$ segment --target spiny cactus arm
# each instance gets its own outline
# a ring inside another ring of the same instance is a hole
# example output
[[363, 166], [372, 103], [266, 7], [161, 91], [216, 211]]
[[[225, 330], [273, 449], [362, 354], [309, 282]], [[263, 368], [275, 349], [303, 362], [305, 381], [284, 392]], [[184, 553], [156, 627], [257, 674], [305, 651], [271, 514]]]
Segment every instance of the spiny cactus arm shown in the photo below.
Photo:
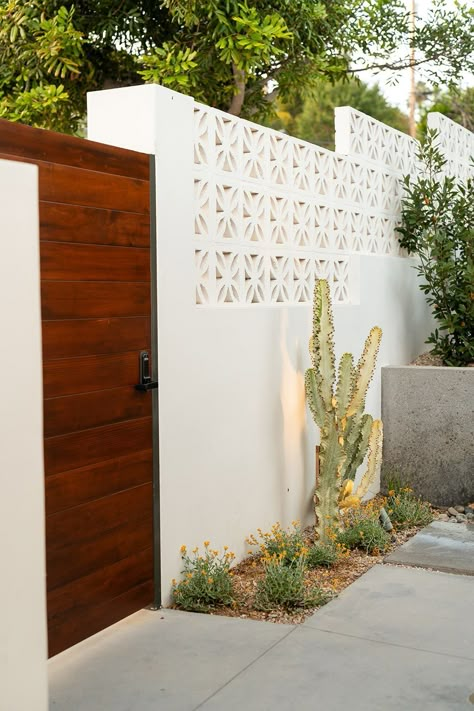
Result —
[[307, 401], [315, 423], [322, 429], [324, 425], [326, 412], [325, 406], [321, 395], [316, 372], [313, 367], [306, 371], [305, 378], [305, 388]]
[[315, 494], [316, 529], [320, 541], [328, 542], [330, 531], [339, 529], [339, 507], [338, 502], [340, 490], [340, 468], [344, 458], [344, 453], [334, 423], [329, 421], [324, 428], [325, 436], [321, 438], [319, 477], [316, 485]]
[[373, 327], [366, 340], [362, 354], [356, 369], [356, 375], [351, 398], [346, 414], [346, 418], [354, 415], [358, 410], [362, 410], [364, 406], [367, 390], [370, 382], [373, 376], [378, 352], [382, 335], [382, 330], [378, 327]]
[[383, 426], [381, 420], [374, 420], [372, 424], [369, 440], [369, 449], [367, 465], [367, 470], [363, 476], [355, 494], [361, 499], [366, 495], [371, 485], [374, 481], [381, 464], [382, 460]]
[[356, 413], [350, 421], [356, 420], [347, 435], [345, 445], [346, 459], [344, 463], [343, 476], [348, 479], [354, 479], [358, 468], [363, 462], [367, 452], [369, 440], [373, 419], [371, 415], [365, 414], [360, 418], [360, 413]]
[[313, 310], [313, 332], [310, 344], [312, 363], [318, 375], [322, 397], [327, 409], [332, 408], [333, 388], [335, 373], [335, 362], [333, 338], [334, 331], [329, 286], [326, 280], [320, 279], [315, 283]]
[[339, 364], [338, 375], [336, 390], [336, 412], [339, 419], [343, 418], [347, 409], [350, 400], [353, 384], [354, 371], [353, 356], [349, 353], [344, 353], [342, 356]]

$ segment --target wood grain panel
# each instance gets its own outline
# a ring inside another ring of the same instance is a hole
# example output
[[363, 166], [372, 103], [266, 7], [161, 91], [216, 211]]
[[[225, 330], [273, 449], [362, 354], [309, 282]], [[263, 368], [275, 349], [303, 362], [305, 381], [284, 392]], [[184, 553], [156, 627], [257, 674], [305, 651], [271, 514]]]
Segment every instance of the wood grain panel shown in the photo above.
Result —
[[49, 398], [104, 389], [104, 382], [107, 378], [118, 387], [137, 384], [139, 376], [139, 360], [137, 351], [106, 355], [95, 355], [80, 357], [72, 357], [46, 361], [43, 366], [43, 379], [44, 397]]
[[40, 233], [42, 241], [56, 241], [72, 243], [84, 243], [136, 247], [149, 247], [150, 239], [150, 229], [149, 216], [145, 214], [129, 213], [110, 210], [47, 202], [40, 202]]
[[139, 377], [139, 351], [151, 351], [150, 230], [150, 161], [149, 156], [0, 120], [0, 157], [35, 164], [39, 172], [44, 402], [44, 440], [48, 609], [50, 654], [55, 654], [151, 602], [153, 594], [153, 481], [152, 395], [134, 390]]
[[99, 143], [67, 135], [21, 125], [4, 120], [0, 120], [0, 152], [4, 152], [13, 157], [24, 157], [34, 161], [48, 161], [60, 164], [84, 168], [101, 172], [133, 177], [143, 180], [149, 180], [149, 157], [144, 154]]
[[137, 552], [148, 548], [152, 539], [152, 517], [146, 517], [146, 512], [144, 512], [143, 520], [127, 522], [100, 535], [96, 540], [83, 542], [72, 547], [54, 548], [47, 546], [46, 556], [47, 564], [47, 588], [49, 592], [98, 570], [130, 556]]
[[152, 449], [142, 451], [89, 466], [48, 476], [45, 480], [45, 490], [46, 516], [128, 489], [151, 481], [152, 461]]
[[[150, 183], [132, 178], [109, 174], [104, 182], [104, 174], [98, 172], [49, 163], [36, 161], [23, 157], [18, 157], [19, 161], [37, 165], [39, 170], [39, 199], [43, 201], [93, 207], [145, 214], [149, 214], [149, 198], [147, 193]], [[8, 154], [0, 153], [0, 159], [12, 159]]]
[[153, 585], [151, 581], [133, 588], [122, 595], [98, 606], [88, 608], [78, 616], [71, 615], [65, 624], [55, 627], [50, 627], [48, 644], [50, 656], [54, 655], [109, 626], [151, 603], [153, 598]]
[[79, 545], [95, 540], [107, 532], [126, 522], [139, 521], [151, 514], [152, 504], [152, 487], [151, 482], [75, 507], [46, 517], [46, 537], [50, 550]]
[[[44, 437], [54, 436], [102, 426], [148, 416], [150, 409], [150, 399], [145, 392], [138, 391], [132, 386], [122, 388], [112, 388], [85, 394], [73, 395], [44, 400]], [[105, 373], [104, 386], [107, 386], [107, 378]]]
[[152, 576], [153, 552], [151, 547], [109, 566], [102, 568], [87, 576], [80, 578], [50, 592], [48, 614], [48, 622], [52, 626], [68, 623], [68, 615], [79, 616], [90, 606], [96, 606], [125, 593], [128, 589], [144, 583], [150, 580]]
[[72, 244], [53, 242], [42, 242], [40, 248], [41, 273], [43, 281], [54, 280], [68, 281], [67, 280], [86, 282], [95, 281], [150, 282], [150, 268], [149, 249], [126, 247], [104, 246], [81, 244]]
[[39, 200], [71, 204], [149, 214], [148, 184], [134, 178], [112, 175], [108, 175], [105, 182], [102, 173], [72, 167], [39, 162]]
[[106, 354], [136, 350], [136, 360], [141, 349], [150, 349], [150, 319], [142, 317], [134, 318], [113, 318], [74, 320], [43, 321], [43, 356], [44, 360], [77, 356]]
[[46, 438], [44, 442], [45, 470], [47, 475], [83, 467], [114, 458], [131, 454], [138, 451], [150, 449], [152, 441], [152, 417], [130, 421], [70, 434]]
[[125, 317], [150, 315], [150, 287], [148, 283], [119, 282], [115, 283], [105, 282], [63, 282], [43, 281], [41, 287], [42, 318], [46, 320], [104, 317]]

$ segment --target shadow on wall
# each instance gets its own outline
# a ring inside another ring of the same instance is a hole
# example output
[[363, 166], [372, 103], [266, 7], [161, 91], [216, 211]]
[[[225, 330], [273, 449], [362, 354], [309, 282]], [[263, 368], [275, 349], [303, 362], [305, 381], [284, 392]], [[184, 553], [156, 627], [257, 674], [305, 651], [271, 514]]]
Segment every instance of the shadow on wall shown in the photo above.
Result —
[[306, 418], [303, 353], [301, 341], [297, 339], [289, 345], [288, 308], [281, 311], [280, 326], [281, 377], [280, 398], [282, 411], [283, 433], [283, 446], [284, 460], [282, 470], [283, 475], [281, 483], [282, 491], [281, 516], [283, 522], [295, 517], [295, 510], [307, 514], [311, 510], [307, 476], [308, 468], [306, 440], [307, 431]]

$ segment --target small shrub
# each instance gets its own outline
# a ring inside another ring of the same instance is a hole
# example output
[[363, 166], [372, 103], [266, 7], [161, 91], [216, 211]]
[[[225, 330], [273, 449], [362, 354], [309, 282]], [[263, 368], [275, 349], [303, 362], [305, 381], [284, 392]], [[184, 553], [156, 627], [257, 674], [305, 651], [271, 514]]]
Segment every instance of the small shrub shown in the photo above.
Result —
[[464, 182], [442, 174], [447, 162], [437, 144], [437, 131], [428, 131], [427, 136], [417, 155], [423, 168], [416, 178], [405, 177], [405, 193], [402, 203], [402, 220], [398, 228], [400, 245], [410, 253], [418, 256], [416, 269], [423, 280], [420, 286], [438, 324], [425, 343], [433, 345], [432, 353], [441, 357], [447, 366], [466, 366], [474, 361], [474, 294], [473, 289], [474, 267], [473, 241], [474, 231], [474, 179], [470, 176]]
[[383, 553], [386, 549], [390, 541], [390, 536], [381, 526], [378, 520], [371, 516], [365, 517], [359, 514], [352, 522], [349, 522], [346, 528], [338, 534], [337, 539], [338, 543], [350, 549], [358, 548], [363, 550], [372, 555]]
[[304, 608], [320, 606], [328, 602], [331, 596], [317, 586], [313, 586], [310, 590], [306, 590], [304, 582], [305, 559], [302, 557], [295, 561], [292, 565], [288, 565], [283, 558], [273, 556], [266, 559], [265, 564], [265, 574], [263, 579], [258, 582], [255, 598], [255, 607], [260, 610], [267, 611], [276, 607], [293, 608]]
[[282, 529], [279, 522], [275, 523], [269, 532], [264, 532], [258, 528], [258, 534], [260, 541], [253, 534], [246, 540], [251, 546], [259, 546], [262, 555], [269, 557], [277, 557], [285, 565], [292, 565], [307, 553], [307, 547], [298, 521], [292, 521], [292, 529], [288, 530]]
[[308, 551], [306, 558], [307, 566], [311, 568], [317, 567], [319, 566], [330, 567], [336, 563], [340, 556], [340, 551], [338, 544], [328, 543], [315, 543]]
[[230, 572], [230, 565], [236, 556], [224, 546], [224, 553], [220, 555], [218, 550], [210, 550], [209, 541], [204, 541], [204, 554], [200, 555], [197, 546], [189, 556], [185, 545], [181, 547], [181, 553], [184, 566], [182, 571], [184, 578], [180, 581], [173, 580], [173, 588], [172, 592], [174, 604], [181, 609], [198, 612], [207, 612], [215, 606], [224, 605], [230, 605], [233, 601], [233, 593], [232, 578]]
[[387, 512], [393, 524], [397, 528], [408, 528], [414, 526], [425, 526], [432, 522], [433, 516], [430, 505], [419, 498], [414, 493], [409, 487], [398, 489], [390, 489], [388, 493], [387, 504]]

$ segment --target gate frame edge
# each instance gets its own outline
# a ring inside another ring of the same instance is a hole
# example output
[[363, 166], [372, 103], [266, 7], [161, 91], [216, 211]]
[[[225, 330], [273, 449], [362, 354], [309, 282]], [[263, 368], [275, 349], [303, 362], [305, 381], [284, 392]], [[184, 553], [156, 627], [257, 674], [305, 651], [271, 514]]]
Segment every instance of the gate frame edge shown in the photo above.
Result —
[[161, 583], [161, 540], [160, 501], [160, 467], [159, 444], [159, 380], [158, 357], [158, 303], [157, 260], [157, 228], [156, 205], [156, 163], [154, 155], [149, 155], [150, 177], [150, 259], [151, 281], [151, 329], [152, 351], [152, 380], [158, 381], [158, 388], [152, 391], [152, 435], [153, 447], [152, 462], [153, 484], [153, 571], [154, 585], [153, 602], [148, 609], [159, 610], [162, 604]]

